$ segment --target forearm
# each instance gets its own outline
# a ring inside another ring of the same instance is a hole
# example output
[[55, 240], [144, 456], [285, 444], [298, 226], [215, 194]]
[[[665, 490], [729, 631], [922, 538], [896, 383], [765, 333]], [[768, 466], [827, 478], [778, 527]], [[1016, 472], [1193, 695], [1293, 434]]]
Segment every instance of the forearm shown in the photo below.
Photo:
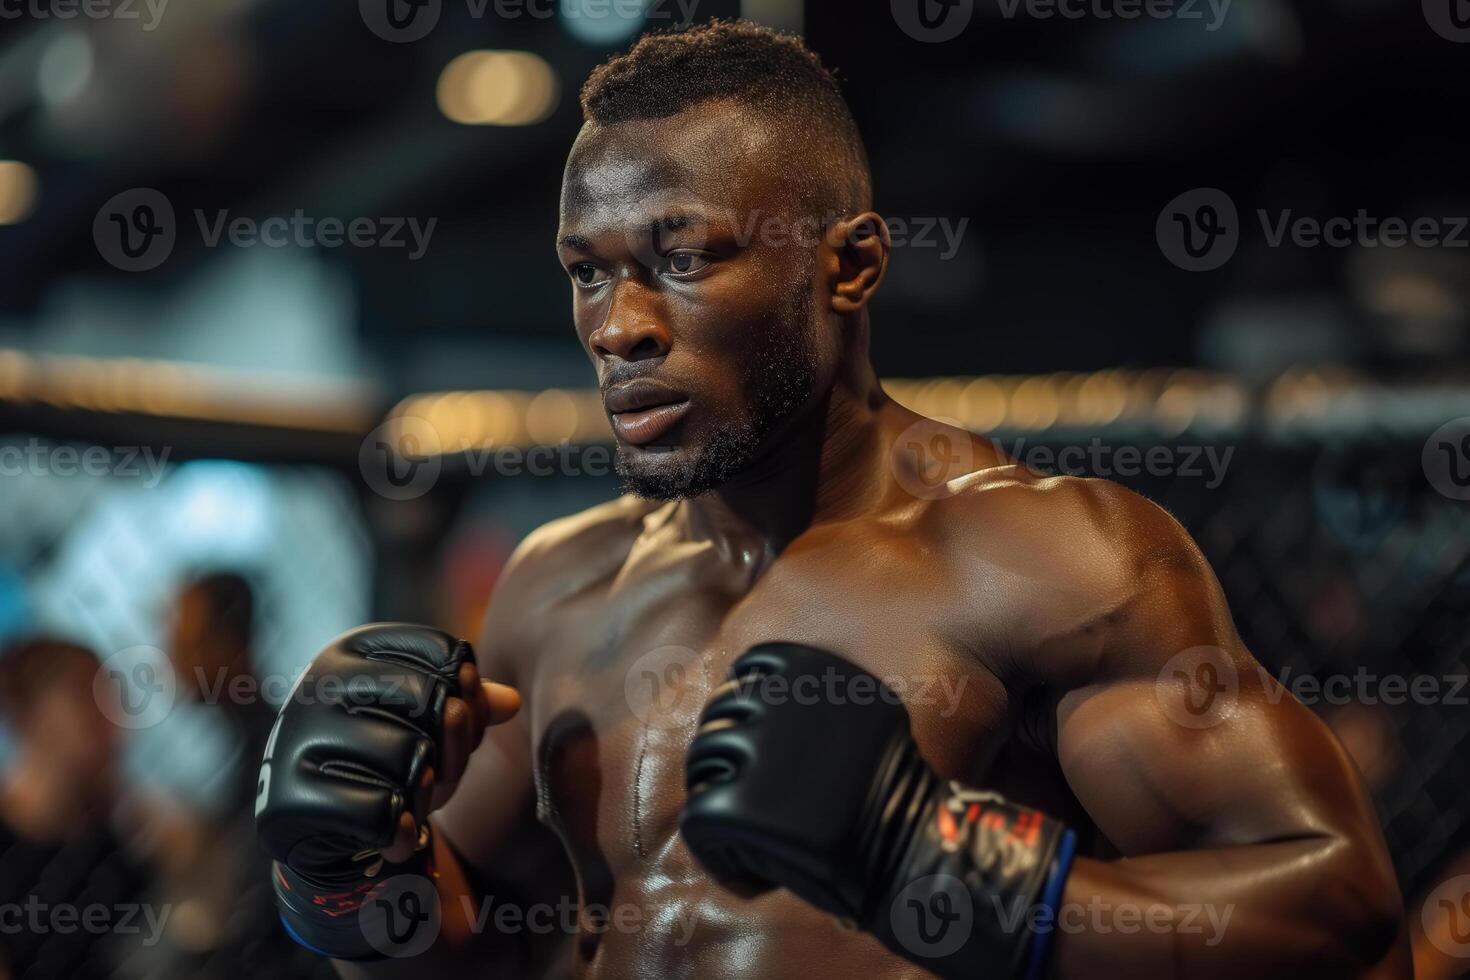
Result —
[[1056, 978], [1158, 977], [1209, 980], [1216, 977], [1401, 978], [1411, 977], [1406, 956], [1395, 945], [1403, 922], [1397, 894], [1385, 896], [1364, 885], [1355, 848], [1343, 839], [1323, 836], [1271, 843], [1165, 854], [1108, 862], [1080, 859], [1075, 862], [1056, 915], [1050, 975]]

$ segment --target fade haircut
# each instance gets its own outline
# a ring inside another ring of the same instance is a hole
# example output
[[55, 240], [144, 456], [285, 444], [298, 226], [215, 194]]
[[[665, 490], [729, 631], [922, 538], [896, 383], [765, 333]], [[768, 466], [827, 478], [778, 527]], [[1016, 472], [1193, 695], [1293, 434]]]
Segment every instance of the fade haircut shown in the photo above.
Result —
[[580, 91], [584, 120], [606, 126], [627, 121], [668, 117], [709, 100], [728, 99], [763, 114], [774, 122], [792, 166], [788, 167], [800, 205], [818, 216], [851, 216], [872, 208], [871, 178], [867, 154], [860, 134], [835, 76], [798, 37], [744, 20], [715, 20], [696, 27], [646, 34], [630, 49], [596, 68]]

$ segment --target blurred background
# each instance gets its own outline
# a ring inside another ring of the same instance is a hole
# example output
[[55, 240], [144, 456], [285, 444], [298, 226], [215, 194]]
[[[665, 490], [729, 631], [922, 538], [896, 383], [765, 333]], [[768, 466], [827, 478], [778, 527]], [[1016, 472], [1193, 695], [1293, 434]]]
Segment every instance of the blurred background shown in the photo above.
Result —
[[[0, 647], [0, 904], [166, 904], [174, 913], [157, 931], [0, 929], [0, 977], [324, 975], [276, 926], [248, 824], [254, 772], [270, 710], [237, 710], [196, 685], [290, 677], [334, 634], [369, 619], [420, 619], [472, 637], [504, 559], [531, 528], [617, 494], [606, 426], [570, 322], [566, 282], [552, 252], [562, 162], [580, 123], [576, 92], [589, 70], [643, 31], [738, 14], [802, 34], [840, 74], [871, 151], [878, 202], [899, 242], [874, 314], [875, 362], [900, 402], [990, 433], [1037, 468], [1114, 477], [1163, 503], [1191, 529], [1215, 566], [1252, 651], [1340, 733], [1372, 786], [1411, 912], [1420, 977], [1470, 976], [1470, 872], [1470, 782], [1464, 780], [1470, 672], [1470, 161], [1456, 104], [1470, 81], [1470, 14], [1461, 0], [1182, 0], [1145, 7], [1122, 0], [908, 0], [860, 5], [810, 0], [364, 0], [356, 4], [237, 0], [0, 0]], [[1385, 693], [1384, 677], [1434, 680], [1434, 694]], [[1311, 695], [1311, 682], [1359, 676], [1343, 696]]]

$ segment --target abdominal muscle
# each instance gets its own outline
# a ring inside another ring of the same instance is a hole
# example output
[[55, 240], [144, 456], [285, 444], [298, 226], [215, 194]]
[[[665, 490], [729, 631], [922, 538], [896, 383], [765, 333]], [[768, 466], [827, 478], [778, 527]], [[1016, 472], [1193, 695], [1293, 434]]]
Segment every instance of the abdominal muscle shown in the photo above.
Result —
[[713, 978], [820, 980], [830, 977], [856, 977], [868, 980], [923, 977], [931, 975], [894, 957], [869, 936], [844, 928], [833, 918], [780, 889], [747, 899], [736, 895], [701, 874], [670, 876], [650, 867], [617, 883], [607, 911], [589, 903], [582, 911], [573, 974], [582, 980], [685, 980]]

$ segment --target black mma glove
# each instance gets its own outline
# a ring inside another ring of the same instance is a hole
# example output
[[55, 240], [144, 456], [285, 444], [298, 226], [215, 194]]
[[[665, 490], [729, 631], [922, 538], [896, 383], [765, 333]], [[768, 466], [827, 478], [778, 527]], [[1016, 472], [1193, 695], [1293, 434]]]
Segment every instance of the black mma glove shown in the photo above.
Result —
[[680, 829], [691, 852], [717, 879], [747, 887], [778, 886], [876, 936], [891, 951], [945, 978], [1004, 978], [1039, 975], [1046, 957], [1050, 925], [1071, 861], [1076, 839], [1062, 824], [1034, 811], [938, 778], [920, 756], [899, 697], [873, 676], [834, 654], [794, 644], [778, 643], [757, 646], [740, 657], [706, 709], [686, 761], [687, 798]]
[[[312, 950], [337, 959], [372, 959], [380, 955], [362, 934], [358, 913], [384, 866], [379, 851], [393, 842], [401, 815], [413, 807], [413, 796], [427, 767], [438, 765], [447, 697], [458, 694], [458, 670], [473, 654], [470, 645], [439, 630], [407, 624], [373, 624], [343, 634], [315, 658], [282, 707], [268, 742], [259, 778], [255, 812], [260, 839], [276, 861], [273, 878], [282, 919], [293, 938]], [[428, 841], [425, 823], [415, 867], [423, 865]]]

